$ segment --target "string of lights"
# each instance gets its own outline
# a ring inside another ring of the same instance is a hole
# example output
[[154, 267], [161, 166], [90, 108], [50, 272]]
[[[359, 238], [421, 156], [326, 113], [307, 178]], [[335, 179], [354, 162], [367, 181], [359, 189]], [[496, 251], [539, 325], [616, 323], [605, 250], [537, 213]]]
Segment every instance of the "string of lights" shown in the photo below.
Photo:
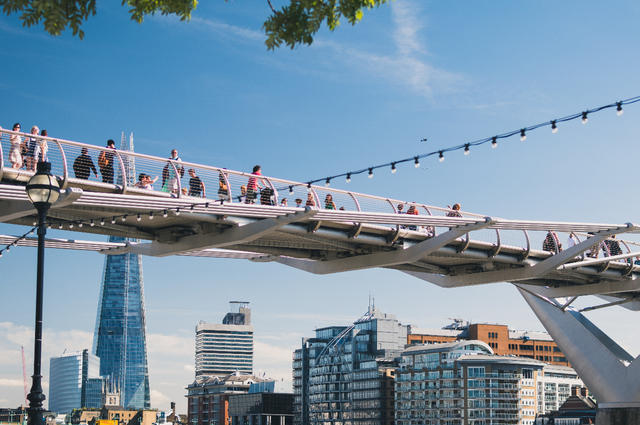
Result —
[[[210, 201], [198, 203], [193, 203], [176, 207], [172, 207], [129, 214], [112, 215], [85, 220], [62, 220], [49, 218], [46, 223], [47, 227], [51, 229], [63, 229], [74, 230], [74, 228], [82, 228], [85, 226], [95, 227], [96, 226], [104, 226], [109, 224], [126, 223], [127, 220], [134, 219], [139, 222], [144, 218], [152, 221], [156, 217], [167, 218], [171, 211], [175, 216], [179, 216], [184, 211], [191, 213], [196, 212], [199, 207], [207, 208], [211, 205], [222, 205], [225, 201], [219, 200], [214, 201]], [[34, 223], [33, 227], [27, 232], [21, 236], [16, 238], [12, 243], [7, 245], [2, 249], [0, 249], [0, 258], [5, 252], [9, 252], [13, 246], [17, 246], [19, 242], [23, 240], [36, 231], [38, 226]]]
[[[345, 177], [348, 184], [353, 176], [367, 173], [369, 178], [373, 178], [373, 170], [390, 167], [391, 173], [397, 173], [397, 165], [413, 162], [415, 168], [421, 167], [420, 160], [426, 158], [437, 155], [439, 162], [443, 162], [445, 158], [443, 154], [455, 151], [463, 150], [464, 155], [470, 155], [470, 148], [490, 143], [492, 148], [498, 147], [498, 140], [507, 139], [519, 134], [521, 142], [526, 141], [528, 133], [544, 127], [550, 127], [552, 134], [557, 133], [559, 124], [574, 120], [579, 118], [583, 124], [587, 123], [590, 116], [601, 111], [615, 108], [618, 116], [624, 113], [623, 106], [640, 102], [640, 95], [597, 107], [518, 129], [426, 153], [421, 154], [359, 169], [307, 181], [304, 185], [310, 188], [312, 184], [324, 181], [328, 187], [333, 179]], [[64, 229], [66, 225], [70, 231], [76, 227], [81, 228], [86, 225], [93, 227], [97, 225], [104, 226], [108, 222], [115, 224], [119, 221], [123, 223], [132, 218], [140, 222], [144, 216], [150, 220], [159, 216], [166, 218], [171, 211], [177, 216], [183, 211], [194, 212], [196, 208], [201, 207], [208, 208], [210, 204], [223, 204], [224, 200], [218, 200], [161, 209], [151, 210], [145, 213], [125, 214], [95, 218], [88, 220], [47, 220], [47, 227], [52, 228]], [[38, 229], [35, 223], [31, 229], [0, 250], [0, 257]], [[301, 184], [276, 189], [280, 190], [288, 188], [290, 193], [293, 193], [293, 188]], [[237, 197], [240, 202], [245, 195]]]
[[11, 252], [10, 251], [13, 246], [17, 246], [19, 242], [25, 239], [30, 235], [37, 230], [37, 226], [35, 226], [21, 236], [16, 238], [13, 242], [7, 245], [2, 249], [0, 249], [0, 256], [1, 258], [6, 251], [6, 253]]
[[[322, 182], [328, 187], [333, 179], [344, 177], [348, 184], [354, 176], [366, 173], [369, 178], [373, 178], [375, 170], [383, 168], [390, 168], [391, 173], [397, 173], [398, 165], [413, 162], [415, 168], [419, 168], [421, 164], [419, 160], [437, 155], [439, 162], [445, 161], [445, 153], [461, 150], [463, 150], [464, 155], [469, 155], [472, 147], [478, 146], [490, 143], [491, 148], [497, 148], [499, 140], [507, 139], [519, 135], [521, 142], [524, 142], [532, 131], [545, 127], [550, 127], [552, 134], [558, 133], [559, 124], [578, 119], [585, 125], [588, 121], [590, 116], [601, 111], [615, 108], [617, 116], [623, 115], [624, 111], [623, 106], [640, 102], [640, 96], [635, 96], [627, 99], [621, 100], [594, 108], [546, 121], [536, 124], [527, 126], [514, 130], [444, 148], [400, 159], [359, 169], [344, 172], [307, 181], [306, 184], [309, 189], [312, 184]], [[289, 186], [289, 191], [292, 192], [293, 186]]]

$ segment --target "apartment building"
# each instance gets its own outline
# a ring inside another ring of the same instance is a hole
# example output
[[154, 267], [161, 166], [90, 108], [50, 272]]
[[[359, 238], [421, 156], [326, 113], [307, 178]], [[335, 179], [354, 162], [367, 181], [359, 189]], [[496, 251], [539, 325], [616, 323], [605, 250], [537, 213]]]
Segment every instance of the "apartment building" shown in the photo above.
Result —
[[[402, 353], [395, 384], [395, 420], [397, 425], [483, 425], [494, 424], [533, 425], [537, 414], [543, 413], [554, 405], [551, 400], [561, 404], [571, 393], [564, 395], [565, 386], [583, 386], [571, 368], [559, 366], [550, 366], [539, 360], [524, 357], [496, 355], [490, 345], [480, 340], [460, 340], [452, 342], [410, 346]], [[539, 404], [540, 388], [543, 392], [542, 397], [551, 401]]]
[[394, 391], [393, 380], [397, 364], [395, 360], [400, 355], [406, 343], [407, 327], [398, 322], [395, 316], [380, 312], [371, 305], [367, 312], [350, 326], [335, 326], [316, 329], [314, 338], [303, 338], [302, 347], [294, 351], [293, 360], [294, 398], [294, 425], [392, 425], [394, 421], [394, 412], [393, 407]]

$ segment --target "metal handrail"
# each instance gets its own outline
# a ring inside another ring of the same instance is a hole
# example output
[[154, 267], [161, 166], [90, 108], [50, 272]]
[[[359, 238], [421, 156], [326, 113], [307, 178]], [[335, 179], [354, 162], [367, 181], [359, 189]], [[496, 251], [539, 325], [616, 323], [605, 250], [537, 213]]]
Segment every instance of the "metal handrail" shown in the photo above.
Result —
[[[335, 188], [331, 188], [332, 193], [333, 192], [386, 203], [387, 202], [409, 204], [414, 204], [418, 207], [445, 213], [451, 210], [447, 208], [406, 201]], [[16, 135], [55, 142], [61, 146], [67, 145], [79, 148], [85, 147], [89, 149], [101, 151], [106, 149], [103, 147], [64, 139], [45, 136], [33, 135], [29, 133], [16, 132], [3, 129], [1, 133], [5, 134]], [[159, 164], [168, 162], [167, 158], [160, 157], [134, 152], [116, 149], [115, 152], [126, 152], [126, 156], [154, 161]], [[307, 183], [300, 182], [268, 176], [262, 176], [259, 178], [274, 182], [279, 183], [287, 187], [291, 186], [296, 187], [306, 187]], [[216, 172], [221, 172], [223, 168], [190, 162], [182, 161], [181, 166]], [[224, 169], [224, 172], [249, 179], [253, 176], [250, 172], [246, 172]], [[314, 189], [323, 189], [321, 186], [311, 185], [312, 192], [317, 204], [320, 205], [320, 200]], [[463, 212], [466, 216], [482, 218], [487, 215], [468, 212]], [[278, 191], [274, 187], [274, 192]], [[62, 164], [63, 167], [68, 165]]]
[[[118, 160], [122, 178], [123, 188], [113, 183], [113, 189], [108, 190], [125, 192], [130, 188], [133, 193], [142, 194], [142, 190], [133, 189], [133, 183], [137, 180], [135, 176], [127, 176], [128, 171], [123, 156], [149, 167], [161, 169], [169, 162], [175, 170], [179, 187], [177, 197], [182, 197], [182, 189], [183, 183], [178, 172], [178, 167], [193, 168], [211, 178], [210, 173], [221, 174], [227, 187], [227, 197], [232, 201], [240, 196], [236, 192], [238, 179], [249, 179], [256, 176], [252, 173], [225, 169], [218, 167], [183, 161], [177, 164], [166, 158], [123, 150], [110, 150]], [[328, 191], [335, 195], [341, 194], [354, 201], [355, 207], [344, 206], [349, 210], [366, 215], [355, 220], [345, 217], [345, 221], [359, 225], [368, 215], [377, 216], [377, 208], [391, 206], [391, 211], [396, 211], [395, 204], [414, 205], [434, 218], [445, 216], [450, 209], [415, 202], [411, 202], [336, 188], [329, 189], [311, 184], [309, 190], [316, 202], [316, 209], [324, 211], [324, 201], [320, 198], [318, 191], [324, 192]], [[1, 146], [7, 141], [7, 137], [13, 135], [56, 143], [61, 153], [61, 159], [55, 158], [53, 162], [62, 161], [62, 185], [67, 187], [69, 180], [78, 183], [77, 179], [70, 179], [69, 170], [73, 156], [84, 147], [94, 152], [106, 151], [106, 147], [52, 137], [35, 135], [3, 129], [0, 134], [0, 178], [16, 178], [17, 174], [9, 172], [9, 168], [3, 164], [8, 158]], [[308, 184], [275, 177], [260, 176], [274, 191], [275, 205], [282, 196], [278, 191], [290, 188], [307, 189]], [[527, 257], [532, 249], [525, 226], [521, 229], [524, 233], [527, 246], [523, 251], [523, 256]], [[502, 236], [496, 227], [496, 255], [501, 250], [504, 243]], [[482, 218], [486, 215], [460, 211], [465, 218]], [[436, 228], [439, 224], [419, 224], [421, 220], [416, 215], [416, 225]], [[469, 236], [468, 233], [461, 243], [463, 250], [468, 244]], [[20, 170], [21, 182], [31, 173]], [[214, 190], [209, 192], [209, 199], [218, 198]], [[391, 221], [390, 226], [399, 231], [401, 226]], [[374, 202], [375, 208], [367, 208], [366, 201]], [[585, 229], [577, 224], [570, 229]], [[339, 211], [331, 211], [331, 215], [339, 215]], [[451, 224], [442, 224], [441, 227], [451, 227]], [[110, 188], [102, 184], [101, 188]], [[514, 220], [502, 220], [506, 223]], [[389, 222], [377, 221], [382, 224]], [[317, 221], [322, 220], [319, 215]], [[628, 243], [636, 245], [633, 241]], [[156, 190], [155, 196], [159, 196]]]

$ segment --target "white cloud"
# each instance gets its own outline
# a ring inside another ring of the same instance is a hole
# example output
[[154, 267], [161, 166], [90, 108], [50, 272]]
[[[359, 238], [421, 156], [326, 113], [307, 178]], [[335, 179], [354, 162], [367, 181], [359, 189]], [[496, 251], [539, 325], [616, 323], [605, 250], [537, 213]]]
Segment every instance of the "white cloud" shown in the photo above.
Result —
[[293, 348], [273, 345], [262, 342], [258, 340], [254, 340], [254, 356], [257, 365], [259, 363], [264, 366], [273, 365], [281, 365], [284, 363], [291, 363]]
[[156, 407], [161, 408], [165, 406], [169, 406], [169, 404], [172, 400], [167, 396], [161, 392], [157, 390], [153, 389], [151, 389], [150, 395], [151, 401], [151, 405]]
[[0, 378], [0, 387], [18, 387], [22, 388], [24, 384], [23, 379], [13, 378]]
[[419, 39], [419, 33], [423, 26], [417, 19], [418, 13], [416, 6], [406, 1], [398, 1], [393, 3], [391, 7], [393, 20], [396, 27], [393, 36], [396, 45], [400, 53], [400, 56], [409, 56], [415, 53], [425, 53], [426, 51]]
[[189, 338], [180, 336], [159, 334], [147, 334], [148, 351], [163, 356], [193, 356], [195, 348], [195, 341], [193, 337]]
[[434, 90], [450, 91], [464, 80], [462, 76], [431, 65], [426, 58], [427, 50], [420, 36], [423, 26], [419, 20], [424, 14], [416, 2], [409, 0], [398, 0], [391, 3], [392, 17], [394, 26], [393, 33], [394, 53], [385, 55], [364, 50], [337, 43], [333, 41], [319, 40], [314, 42], [314, 46], [333, 50], [339, 58], [369, 75], [373, 75], [395, 85], [403, 85], [422, 96], [431, 97]]
[[[424, 14], [419, 5], [420, 3], [413, 0], [398, 0], [390, 4], [393, 26], [392, 37], [394, 52], [387, 55], [376, 53], [360, 48], [336, 42], [337, 34], [328, 39], [316, 38], [311, 48], [327, 48], [333, 60], [326, 60], [324, 73], [318, 70], [318, 65], [305, 62], [302, 66], [288, 61], [282, 64], [278, 56], [258, 56], [259, 60], [269, 63], [273, 66], [296, 72], [315, 75], [323, 74], [326, 79], [335, 71], [335, 64], [337, 60], [355, 69], [358, 74], [382, 79], [388, 84], [406, 87], [422, 96], [431, 97], [434, 90], [450, 91], [465, 80], [462, 76], [434, 66], [426, 60], [427, 50], [422, 39]], [[216, 20], [194, 16], [189, 23], [191, 27], [208, 31], [221, 38], [230, 38], [238, 42], [245, 42], [263, 45], [266, 36], [262, 31], [230, 24]], [[161, 22], [171, 25], [181, 24], [179, 20], [173, 17], [153, 17]], [[366, 20], [359, 25], [367, 25]], [[323, 55], [319, 55], [322, 61]]]
[[265, 34], [261, 32], [247, 28], [229, 24], [215, 20], [197, 17], [192, 17], [190, 22], [210, 30], [221, 36], [230, 36], [250, 41], [263, 41], [265, 38]]

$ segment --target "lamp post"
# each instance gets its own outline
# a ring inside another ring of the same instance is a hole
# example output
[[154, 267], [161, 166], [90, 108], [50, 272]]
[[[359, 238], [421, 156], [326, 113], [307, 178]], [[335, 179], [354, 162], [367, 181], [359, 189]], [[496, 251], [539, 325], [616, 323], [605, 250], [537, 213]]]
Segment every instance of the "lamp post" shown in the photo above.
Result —
[[26, 187], [26, 191], [29, 198], [38, 212], [38, 227], [37, 276], [36, 299], [34, 357], [34, 372], [32, 376], [32, 387], [27, 397], [29, 401], [28, 416], [28, 425], [44, 425], [43, 408], [44, 395], [41, 384], [42, 323], [44, 255], [47, 213], [52, 203], [56, 202], [59, 196], [60, 189], [56, 178], [50, 174], [51, 164], [47, 162], [38, 162], [36, 174], [29, 181]]

